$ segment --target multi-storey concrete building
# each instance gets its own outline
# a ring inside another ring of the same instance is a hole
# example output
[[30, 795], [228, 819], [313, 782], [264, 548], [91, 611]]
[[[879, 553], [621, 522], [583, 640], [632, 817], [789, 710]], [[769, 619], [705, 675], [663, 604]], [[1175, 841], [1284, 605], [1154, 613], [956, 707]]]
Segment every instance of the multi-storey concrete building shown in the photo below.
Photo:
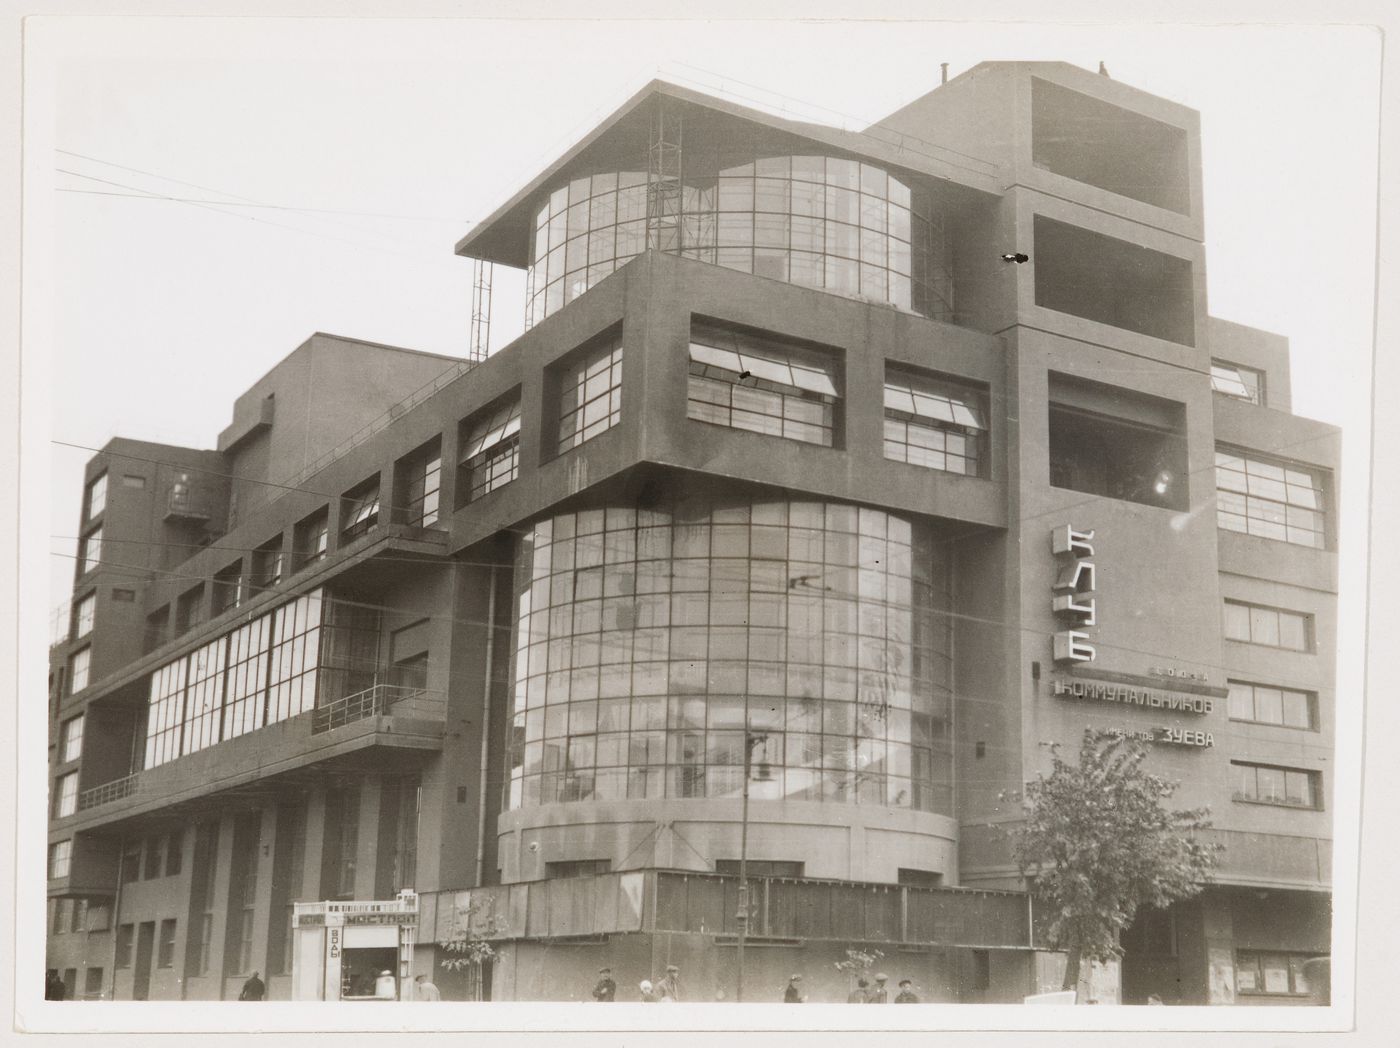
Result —
[[[316, 334], [235, 402], [232, 422], [209, 451], [115, 439], [89, 463], [71, 621], [53, 652], [48, 961], [80, 996], [228, 999], [256, 969], [273, 997], [369, 995], [379, 970], [432, 972], [448, 997], [585, 999], [602, 964], [627, 988], [677, 964], [687, 1000], [735, 996], [739, 861], [751, 874], [744, 970], [747, 999], [776, 1000], [791, 971], [805, 972], [812, 999], [846, 999], [845, 950], [873, 946], [929, 1000], [997, 1001], [1058, 986], [1057, 955], [1041, 948], [1008, 844], [1024, 784], [1090, 727], [1152, 739], [1152, 768], [1181, 781], [1178, 806], [1210, 805], [1225, 856], [1215, 881], [1195, 901], [1142, 915], [1124, 939], [1122, 998], [1190, 1003], [1308, 1002], [1305, 959], [1328, 953], [1338, 431], [1291, 414], [1286, 340], [1208, 316], [1197, 114], [1066, 64], [981, 64], [861, 133], [787, 121], [658, 82], [643, 90], [460, 242], [458, 254], [528, 270], [527, 333], [478, 364]], [[472, 980], [440, 969], [444, 942], [466, 926], [494, 942], [497, 958]]]

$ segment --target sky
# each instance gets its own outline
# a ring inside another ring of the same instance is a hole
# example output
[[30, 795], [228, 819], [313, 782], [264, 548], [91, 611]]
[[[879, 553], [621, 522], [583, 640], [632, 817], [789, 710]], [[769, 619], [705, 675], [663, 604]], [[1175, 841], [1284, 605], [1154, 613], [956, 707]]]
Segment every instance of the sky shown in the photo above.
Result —
[[[790, 116], [858, 129], [937, 86], [941, 61], [956, 75], [983, 60], [1061, 60], [1092, 70], [1103, 60], [1115, 79], [1201, 111], [1208, 301], [1212, 315], [1287, 335], [1292, 343], [1294, 412], [1344, 426], [1341, 583], [1343, 599], [1338, 695], [1359, 695], [1370, 376], [1374, 301], [1379, 34], [1351, 26], [1131, 26], [889, 21], [649, 22], [127, 17], [34, 19], [26, 26], [24, 403], [31, 429], [49, 438], [46, 542], [23, 569], [52, 606], [70, 592], [84, 461], [113, 436], [212, 448], [237, 395], [316, 330], [460, 357], [468, 348], [471, 264], [451, 252], [460, 237], [653, 76]], [[491, 349], [505, 346], [523, 329], [523, 276], [497, 267]]]

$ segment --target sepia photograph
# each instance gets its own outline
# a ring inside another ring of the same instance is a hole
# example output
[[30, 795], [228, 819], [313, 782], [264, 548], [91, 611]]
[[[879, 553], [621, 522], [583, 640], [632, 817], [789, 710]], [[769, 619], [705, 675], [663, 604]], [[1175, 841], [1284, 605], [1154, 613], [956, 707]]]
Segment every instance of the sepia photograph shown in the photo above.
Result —
[[1357, 23], [975, 22], [986, 13], [916, 11], [622, 12], [571, 5], [519, 16], [429, 4], [286, 16], [38, 10], [23, 22], [21, 439], [14, 989], [17, 1028], [27, 1032], [465, 1030], [1349, 1030], [1355, 1021], [1377, 265], [1382, 33]]

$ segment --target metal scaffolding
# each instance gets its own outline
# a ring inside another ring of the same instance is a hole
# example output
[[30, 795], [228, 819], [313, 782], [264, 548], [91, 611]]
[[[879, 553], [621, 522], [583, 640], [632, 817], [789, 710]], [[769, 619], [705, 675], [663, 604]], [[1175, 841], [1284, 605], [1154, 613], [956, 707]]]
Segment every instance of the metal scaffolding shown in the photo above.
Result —
[[663, 98], [658, 98], [652, 123], [648, 160], [647, 245], [649, 249], [678, 254], [682, 246], [682, 222], [683, 200], [682, 175], [682, 120], [678, 109]]
[[493, 263], [480, 259], [473, 259], [473, 275], [468, 359], [474, 362], [484, 361], [488, 355], [492, 290]]

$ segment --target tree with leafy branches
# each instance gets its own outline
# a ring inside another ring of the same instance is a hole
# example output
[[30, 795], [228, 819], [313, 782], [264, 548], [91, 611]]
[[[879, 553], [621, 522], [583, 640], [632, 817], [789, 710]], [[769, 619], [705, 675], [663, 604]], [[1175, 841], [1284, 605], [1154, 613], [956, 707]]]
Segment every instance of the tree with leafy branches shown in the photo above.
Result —
[[1085, 731], [1076, 764], [1065, 762], [1054, 746], [1052, 771], [1027, 784], [1023, 803], [1026, 820], [1014, 833], [1016, 861], [1036, 901], [1051, 945], [1068, 953], [1063, 989], [1077, 989], [1082, 960], [1105, 962], [1120, 957], [1119, 935], [1142, 906], [1161, 908], [1200, 893], [1224, 846], [1201, 839], [1196, 833], [1209, 827], [1209, 809], [1170, 810], [1166, 805], [1179, 785], [1147, 772], [1143, 767], [1148, 751], [1141, 743], [1118, 734]]
[[450, 955], [439, 962], [445, 970], [465, 973], [472, 991], [480, 994], [482, 968], [497, 956], [497, 951], [491, 940], [504, 935], [507, 929], [505, 918], [495, 910], [496, 897], [487, 895], [484, 900], [472, 897], [466, 907], [455, 912], [451, 936], [438, 944]]

